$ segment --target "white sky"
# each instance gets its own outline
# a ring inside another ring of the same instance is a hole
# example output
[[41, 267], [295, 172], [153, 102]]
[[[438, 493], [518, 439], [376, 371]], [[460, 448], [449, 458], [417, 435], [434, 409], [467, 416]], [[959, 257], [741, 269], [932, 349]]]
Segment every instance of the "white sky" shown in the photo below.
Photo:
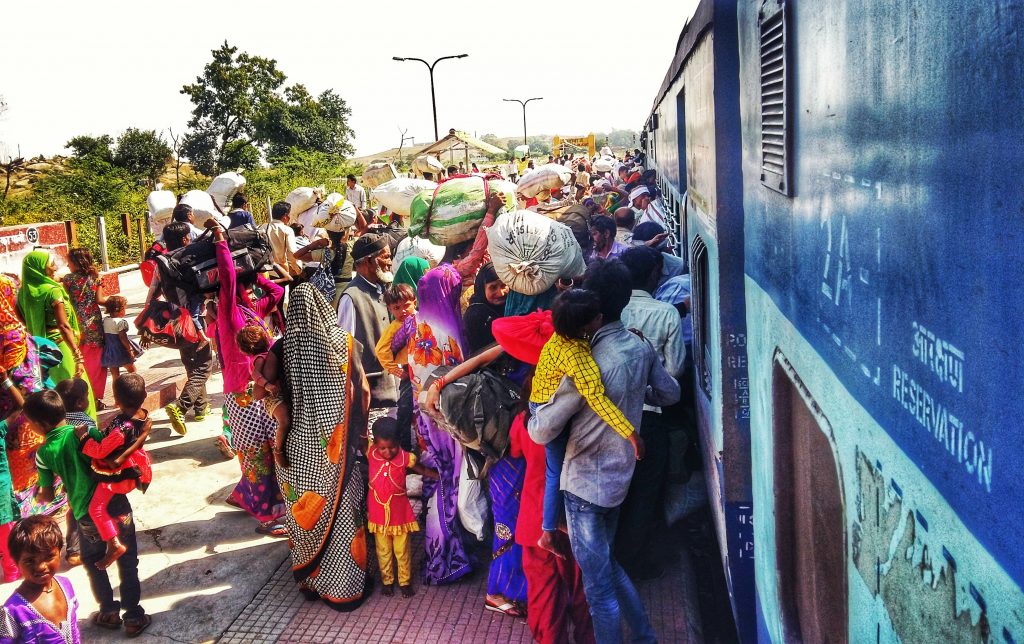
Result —
[[428, 69], [420, 62], [393, 62], [392, 56], [414, 56], [431, 61], [438, 56], [467, 53], [469, 58], [440, 62], [434, 71], [440, 136], [452, 127], [479, 134], [522, 135], [522, 110], [518, 104], [501, 102], [501, 98], [545, 97], [527, 106], [528, 132], [569, 135], [641, 127], [673, 55], [677, 37], [698, 0], [556, 2], [549, 0], [468, 3], [397, 0], [320, 2], [302, 0], [233, 2], [184, 0], [159, 4], [160, 12], [144, 9], [148, 2], [59, 0], [46, 2], [14, 2], [5, 8], [0, 34], [8, 60], [0, 77], [0, 94], [10, 107], [0, 119], [0, 140], [13, 154], [19, 144], [24, 157], [65, 153], [62, 145], [75, 134], [119, 134], [127, 127], [183, 132], [192, 107], [179, 88], [193, 81], [224, 39], [248, 53], [275, 59], [290, 83], [304, 83], [314, 94], [331, 87], [350, 105], [357, 156], [398, 146], [400, 125], [418, 143], [433, 140]]

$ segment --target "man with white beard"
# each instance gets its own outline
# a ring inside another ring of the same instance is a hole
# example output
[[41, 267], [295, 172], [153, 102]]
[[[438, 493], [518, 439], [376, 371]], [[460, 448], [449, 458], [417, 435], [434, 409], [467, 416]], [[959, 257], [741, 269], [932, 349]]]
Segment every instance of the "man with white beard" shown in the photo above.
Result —
[[373, 349], [390, 323], [389, 313], [383, 298], [384, 291], [393, 280], [391, 254], [386, 236], [368, 232], [354, 242], [351, 253], [356, 274], [340, 298], [338, 309], [338, 324], [353, 335], [362, 344], [360, 353], [361, 363], [370, 387], [370, 422], [397, 405], [398, 395], [397, 379], [381, 367]]

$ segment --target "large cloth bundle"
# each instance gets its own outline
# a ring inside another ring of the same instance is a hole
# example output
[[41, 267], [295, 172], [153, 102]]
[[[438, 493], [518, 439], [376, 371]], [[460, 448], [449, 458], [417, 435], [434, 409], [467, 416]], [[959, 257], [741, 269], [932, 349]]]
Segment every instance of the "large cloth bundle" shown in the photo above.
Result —
[[425, 260], [433, 267], [440, 263], [445, 253], [445, 247], [433, 244], [427, 239], [420, 237], [413, 237], [409, 236], [402, 240], [396, 248], [392, 262], [395, 267], [400, 266], [403, 260], [409, 257], [418, 257]]
[[492, 191], [498, 191], [504, 197], [506, 208], [512, 209], [516, 206], [514, 184], [503, 180], [485, 180], [476, 176], [449, 180], [441, 184], [433, 191], [422, 191], [413, 199], [410, 209], [410, 221], [409, 234], [415, 236], [427, 236], [435, 244], [447, 246], [473, 239], [486, 213], [486, 201]]
[[606, 146], [602, 146], [600, 150], [600, 155], [603, 157], [615, 157], [610, 147]]
[[324, 223], [316, 224], [331, 232], [342, 232], [355, 224], [357, 213], [356, 207], [339, 193], [328, 194], [318, 208], [317, 220]]
[[291, 206], [291, 211], [292, 215], [302, 213], [315, 206], [323, 200], [325, 192], [323, 187], [314, 188], [308, 187], [300, 187], [291, 191], [284, 200]]
[[213, 197], [207, 192], [200, 190], [190, 190], [182, 198], [180, 203], [189, 205], [192, 208], [195, 219], [194, 225], [200, 228], [204, 227], [206, 221], [211, 218], [220, 223], [225, 227], [229, 226], [229, 221], [227, 217], [221, 214], [214, 204]]
[[372, 189], [398, 177], [398, 172], [392, 163], [381, 161], [375, 161], [368, 166], [363, 172], [361, 176], [361, 182], [365, 189]]
[[[215, 291], [220, 287], [212, 232], [207, 231], [195, 241], [183, 247], [159, 256], [155, 258], [163, 284], [181, 289], [189, 293], [200, 292], [206, 293]], [[270, 244], [266, 232], [248, 227], [239, 227], [226, 231], [227, 240], [238, 279], [245, 282], [255, 279], [256, 274], [272, 268], [272, 258]]]
[[229, 210], [232, 198], [236, 193], [240, 191], [247, 181], [241, 174], [234, 172], [227, 172], [217, 176], [212, 182], [207, 191], [213, 198], [219, 207], [225, 212]]
[[546, 164], [527, 172], [519, 181], [517, 189], [518, 193], [527, 198], [534, 198], [541, 192], [561, 188], [571, 180], [572, 172], [570, 168], [557, 164]]
[[616, 160], [611, 157], [602, 157], [594, 162], [592, 166], [594, 171], [600, 173], [607, 172], [611, 172], [614, 168], [616, 164]]
[[430, 173], [436, 178], [445, 168], [443, 164], [435, 157], [428, 155], [422, 155], [415, 158], [412, 165], [413, 170], [419, 174]]
[[585, 267], [580, 246], [570, 229], [566, 226], [540, 214], [526, 210], [519, 210], [501, 215], [488, 231], [488, 250], [497, 274], [512, 290], [525, 295], [533, 295], [541, 293], [552, 287], [559, 277], [573, 277], [583, 274]]
[[426, 190], [433, 191], [439, 185], [435, 182], [423, 179], [396, 178], [373, 189], [370, 193], [374, 199], [389, 210], [408, 218], [410, 213], [410, 207], [413, 200], [421, 191]]
[[160, 236], [165, 225], [171, 221], [173, 210], [177, 203], [176, 197], [173, 192], [166, 190], [151, 191], [147, 198], [148, 217], [150, 229], [154, 235]]

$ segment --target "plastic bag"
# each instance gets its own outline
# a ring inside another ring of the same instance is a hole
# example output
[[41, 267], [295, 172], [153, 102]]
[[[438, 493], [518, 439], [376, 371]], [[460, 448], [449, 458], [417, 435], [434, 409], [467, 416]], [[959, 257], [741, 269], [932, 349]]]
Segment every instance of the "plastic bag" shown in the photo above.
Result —
[[571, 179], [572, 173], [570, 168], [557, 164], [546, 164], [526, 173], [518, 182], [517, 192], [528, 198], [534, 198], [542, 191], [555, 189], [563, 187]]
[[224, 212], [227, 212], [231, 205], [232, 198], [246, 183], [246, 179], [241, 174], [234, 172], [228, 172], [219, 175], [213, 180], [207, 191]]
[[438, 177], [439, 173], [445, 170], [445, 166], [436, 157], [428, 155], [422, 155], [415, 158], [412, 164], [412, 169], [420, 175], [427, 173], [431, 173], [435, 178]]
[[192, 207], [193, 212], [195, 219], [194, 225], [201, 229], [204, 227], [206, 221], [212, 217], [226, 228], [230, 223], [227, 217], [220, 214], [214, 204], [213, 197], [207, 192], [200, 190], [190, 190], [182, 198], [180, 203], [186, 204]]
[[290, 204], [292, 213], [301, 213], [306, 211], [318, 203], [323, 200], [325, 191], [323, 187], [314, 188], [306, 187], [300, 187], [291, 191], [285, 199], [288, 204]]
[[486, 180], [475, 177], [448, 180], [432, 192], [423, 190], [414, 198], [410, 207], [410, 220], [409, 235], [427, 235], [434, 244], [448, 246], [473, 239], [486, 213], [486, 198], [492, 191], [501, 192], [507, 209], [514, 209], [516, 204], [514, 185], [504, 180]]
[[421, 191], [426, 190], [432, 191], [437, 188], [437, 182], [421, 179], [396, 178], [375, 188], [371, 191], [372, 197], [389, 210], [409, 218], [411, 202]]
[[464, 454], [460, 459], [459, 471], [460, 471], [457, 499], [457, 511], [459, 519], [464, 528], [479, 541], [483, 541], [486, 535], [486, 527], [489, 523], [490, 513], [487, 492], [484, 487], [485, 481], [469, 479], [468, 460]]
[[405, 238], [398, 244], [393, 257], [392, 264], [396, 267], [400, 266], [403, 260], [408, 257], [419, 257], [427, 261], [432, 268], [439, 264], [446, 250], [444, 246], [435, 245], [425, 238], [409, 236]]
[[514, 291], [526, 295], [534, 295], [546, 291], [562, 276], [574, 277], [583, 274], [585, 267], [580, 246], [568, 227], [540, 214], [525, 209], [501, 215], [488, 231], [488, 250], [498, 276]]
[[147, 203], [149, 223], [150, 229], [155, 236], [160, 236], [165, 225], [171, 221], [173, 210], [177, 203], [176, 197], [173, 192], [165, 190], [151, 191], [147, 198]]

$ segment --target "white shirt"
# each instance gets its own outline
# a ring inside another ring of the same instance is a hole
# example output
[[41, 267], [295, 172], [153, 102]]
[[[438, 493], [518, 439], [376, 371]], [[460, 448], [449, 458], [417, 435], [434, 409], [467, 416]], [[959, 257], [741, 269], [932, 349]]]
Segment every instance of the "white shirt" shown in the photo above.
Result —
[[682, 326], [678, 310], [670, 304], [656, 300], [646, 291], [634, 289], [627, 305], [621, 315], [621, 319], [626, 328], [634, 328], [642, 332], [646, 339], [652, 343], [666, 370], [674, 377], [678, 377], [683, 371], [686, 352], [682, 334]]
[[346, 200], [350, 202], [361, 212], [366, 209], [366, 193], [364, 188], [357, 183], [354, 188], [346, 188], [345, 196]]

